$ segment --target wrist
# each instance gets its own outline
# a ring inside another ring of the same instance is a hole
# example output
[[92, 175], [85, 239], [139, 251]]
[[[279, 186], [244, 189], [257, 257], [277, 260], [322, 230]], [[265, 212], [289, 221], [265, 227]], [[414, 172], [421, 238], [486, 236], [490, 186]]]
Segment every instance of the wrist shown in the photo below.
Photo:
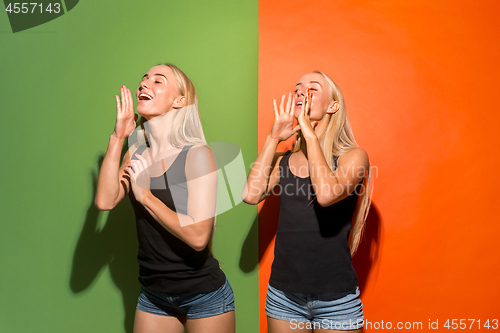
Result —
[[314, 144], [318, 143], [318, 139], [317, 135], [313, 132], [313, 134], [309, 135], [304, 135], [304, 132], [303, 135], [305, 140], [307, 144]]
[[144, 207], [148, 207], [149, 206], [148, 203], [150, 203], [151, 195], [152, 197], [151, 191], [147, 189], [142, 189], [141, 194], [136, 198], [138, 202], [142, 204]]
[[111, 135], [110, 136], [110, 142], [112, 141], [122, 143], [126, 140], [125, 139], [124, 137], [122, 138], [123, 137], [118, 137], [114, 131], [113, 131]]
[[279, 138], [274, 138], [271, 133], [267, 136], [267, 140], [269, 143], [276, 144], [276, 145], [280, 143], [281, 139], [280, 141]]

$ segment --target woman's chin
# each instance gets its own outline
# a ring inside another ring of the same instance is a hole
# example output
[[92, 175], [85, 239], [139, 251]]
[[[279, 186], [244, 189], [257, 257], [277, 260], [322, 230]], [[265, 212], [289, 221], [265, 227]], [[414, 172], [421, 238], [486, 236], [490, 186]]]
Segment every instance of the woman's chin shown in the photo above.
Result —
[[140, 116], [144, 118], [147, 118], [148, 116], [148, 114], [140, 111], [137, 109], [136, 108], [136, 113]]
[[138, 106], [136, 110], [136, 113], [141, 116], [145, 118], [149, 118], [153, 117], [157, 115], [157, 112], [149, 108]]

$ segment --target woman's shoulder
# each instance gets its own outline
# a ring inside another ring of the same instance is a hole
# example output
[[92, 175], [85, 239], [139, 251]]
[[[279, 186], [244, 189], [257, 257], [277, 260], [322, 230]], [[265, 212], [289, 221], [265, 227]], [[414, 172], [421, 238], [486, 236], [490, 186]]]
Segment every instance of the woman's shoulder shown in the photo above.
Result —
[[187, 159], [190, 160], [195, 160], [192, 162], [194, 162], [199, 159], [208, 158], [212, 156], [212, 150], [207, 145], [199, 144], [193, 144], [191, 145], [187, 145], [182, 148], [182, 150], [186, 150], [187, 152]]
[[283, 157], [290, 155], [291, 155], [294, 153], [290, 150], [283, 152], [276, 152], [274, 156], [274, 161], [275, 159], [276, 163], [279, 163]]
[[338, 163], [341, 164], [348, 164], [368, 167], [369, 165], [369, 160], [367, 152], [363, 149], [359, 147], [353, 147], [338, 157]]
[[212, 150], [207, 145], [199, 144], [193, 144], [195, 145], [184, 146], [183, 149], [187, 149], [186, 162], [186, 171], [191, 170], [198, 172], [210, 172], [216, 170], [216, 162]]

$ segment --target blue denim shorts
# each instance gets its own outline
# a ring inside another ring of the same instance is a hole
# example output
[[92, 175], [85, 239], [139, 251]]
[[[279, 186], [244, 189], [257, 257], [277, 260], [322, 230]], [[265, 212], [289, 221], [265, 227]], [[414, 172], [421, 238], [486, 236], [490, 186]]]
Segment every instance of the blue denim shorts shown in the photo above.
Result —
[[218, 289], [212, 292], [199, 294], [194, 294], [175, 296], [171, 296], [150, 290], [141, 285], [141, 291], [138, 300], [137, 309], [152, 314], [165, 316], [184, 317], [188, 319], [196, 319], [209, 317], [235, 310], [233, 289], [226, 278], [226, 282]]
[[265, 309], [267, 316], [277, 319], [291, 322], [289, 327], [293, 329], [306, 328], [313, 328], [343, 330], [353, 330], [363, 327], [363, 306], [359, 296], [359, 287], [353, 294], [349, 294], [339, 299], [335, 299], [335, 294], [305, 294], [290, 292], [283, 292], [274, 288], [269, 286], [267, 294]]

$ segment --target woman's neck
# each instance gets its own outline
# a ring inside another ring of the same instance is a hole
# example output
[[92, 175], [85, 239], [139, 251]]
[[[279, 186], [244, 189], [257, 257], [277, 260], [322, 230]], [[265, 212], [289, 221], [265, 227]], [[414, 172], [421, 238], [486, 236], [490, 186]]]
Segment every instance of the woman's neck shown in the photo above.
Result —
[[[319, 122], [314, 129], [314, 131], [318, 139], [318, 144], [319, 142], [320, 147], [323, 147], [324, 135], [328, 126], [330, 120], [331, 114], [325, 114], [324, 116]], [[307, 146], [305, 138], [303, 137], [301, 141], [301, 145], [300, 150], [307, 158]]]
[[157, 157], [163, 152], [171, 148], [170, 135], [172, 128], [174, 118], [177, 112], [177, 108], [164, 114], [155, 117], [148, 120], [144, 125], [144, 126], [150, 145], [152, 156]]
[[[324, 129], [318, 126], [322, 124], [317, 124], [319, 125], [315, 128], [315, 132], [318, 138], [318, 142], [321, 148], [323, 146], [324, 136], [322, 135], [324, 131]], [[305, 138], [302, 136], [300, 150], [307, 158], [307, 144]]]

